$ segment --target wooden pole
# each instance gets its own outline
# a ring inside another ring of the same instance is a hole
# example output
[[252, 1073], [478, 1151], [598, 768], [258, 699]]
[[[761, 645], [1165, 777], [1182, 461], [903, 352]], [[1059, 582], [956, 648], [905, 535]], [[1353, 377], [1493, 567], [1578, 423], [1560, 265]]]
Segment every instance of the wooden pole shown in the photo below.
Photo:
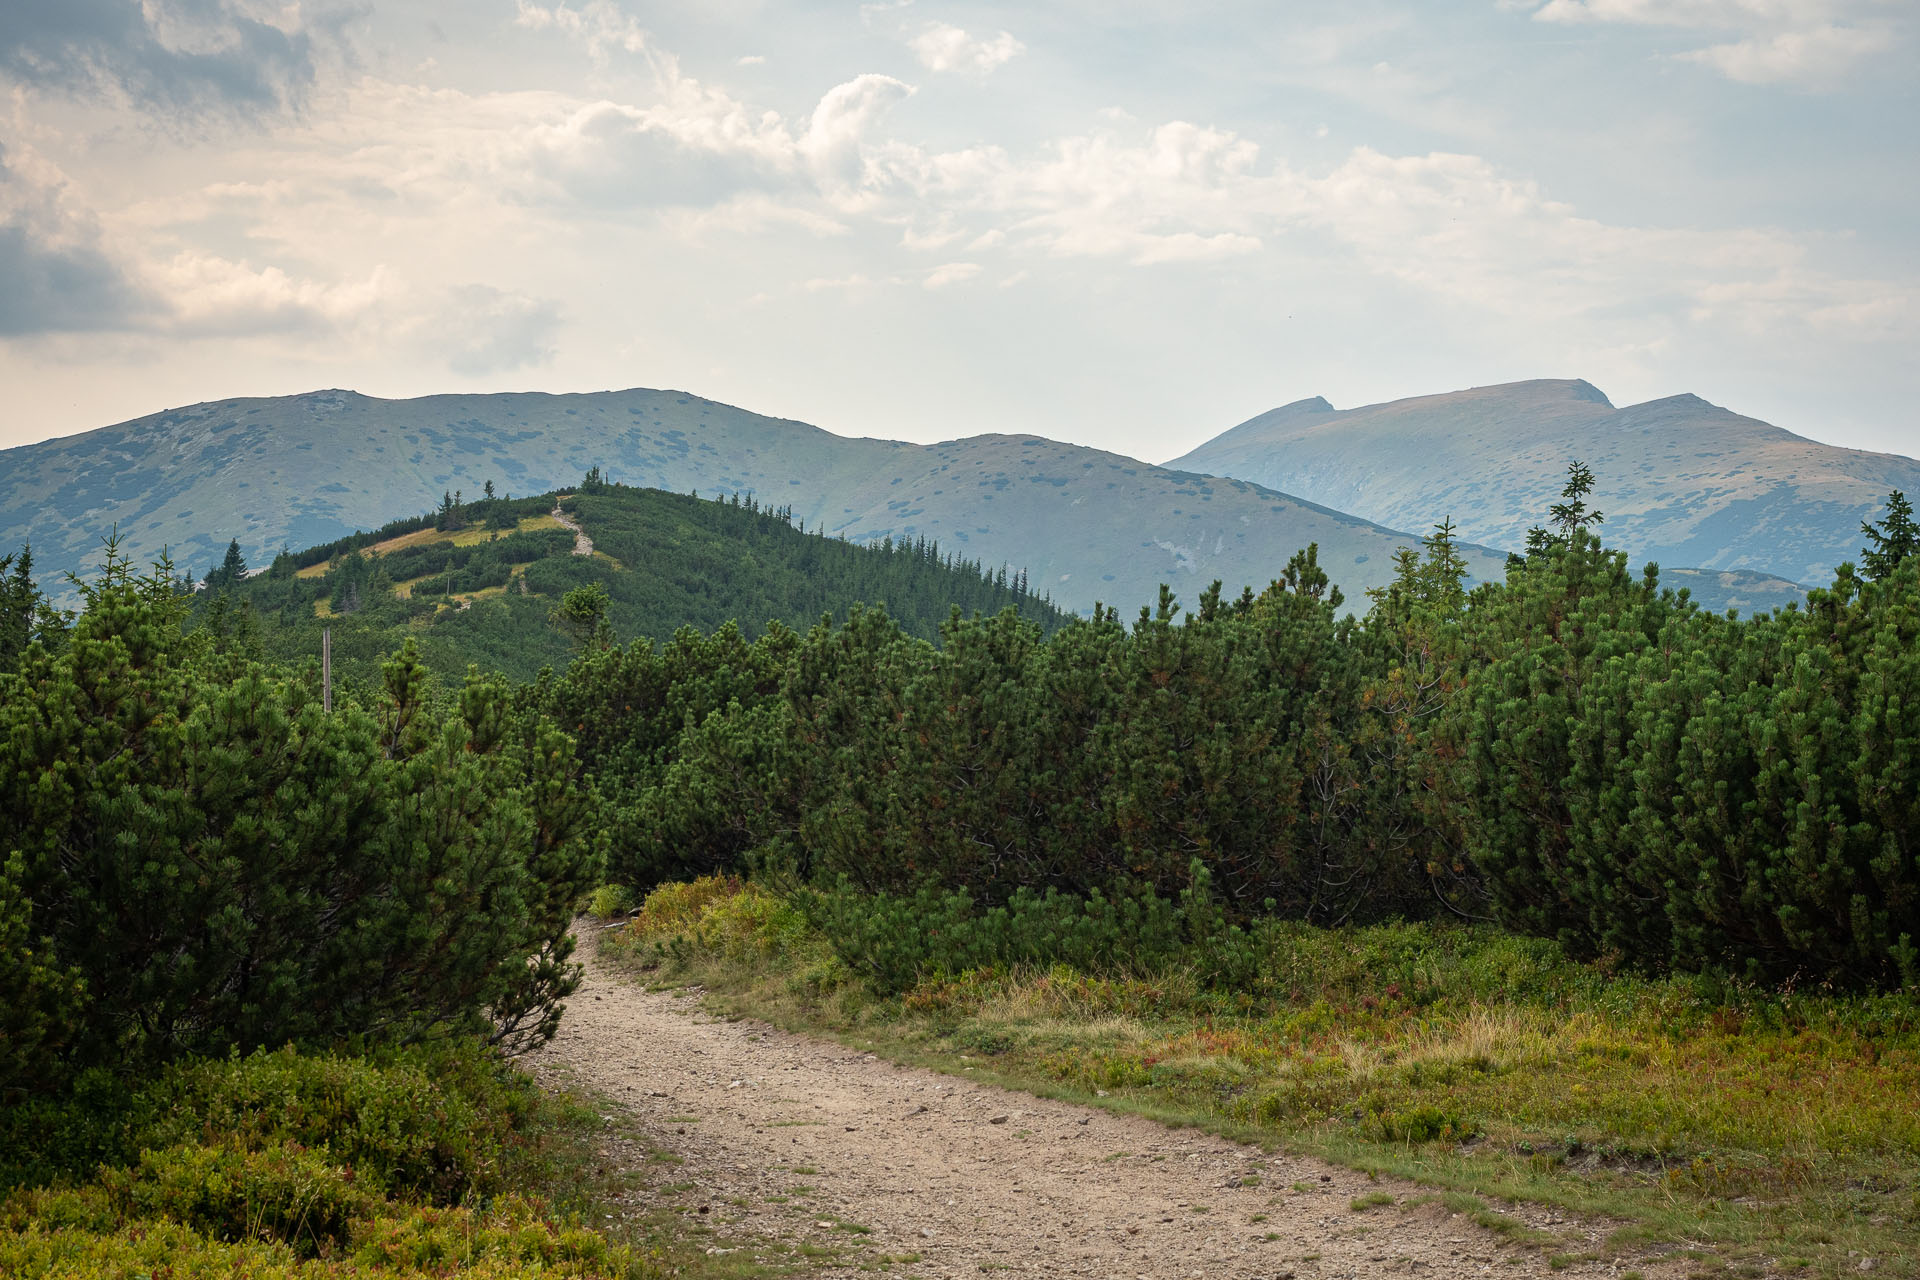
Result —
[[331, 672], [330, 627], [323, 627], [322, 661], [323, 665], [323, 712], [331, 713]]

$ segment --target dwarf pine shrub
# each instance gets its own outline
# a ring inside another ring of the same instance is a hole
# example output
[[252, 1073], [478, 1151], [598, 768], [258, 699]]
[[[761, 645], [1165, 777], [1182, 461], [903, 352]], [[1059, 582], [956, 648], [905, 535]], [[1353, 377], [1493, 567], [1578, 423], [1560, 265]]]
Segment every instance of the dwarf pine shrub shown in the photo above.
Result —
[[298, 1042], [403, 1042], [475, 1032], [515, 1046], [551, 1036], [561, 1000], [576, 982], [567, 930], [575, 900], [597, 877], [600, 854], [570, 742], [547, 722], [515, 713], [505, 684], [472, 676], [451, 708], [431, 705], [424, 671], [411, 645], [387, 664], [384, 690], [372, 704], [323, 710], [317, 687], [181, 630], [184, 607], [167, 572], [137, 578], [112, 557], [100, 582], [84, 586], [86, 608], [60, 646], [30, 645], [17, 672], [0, 679], [0, 934], [0, 1097], [59, 1084], [72, 1070]]
[[1206, 981], [1230, 982], [1251, 976], [1257, 962], [1253, 937], [1229, 921], [1211, 895], [1209, 870], [1196, 859], [1190, 869], [1193, 883], [1174, 900], [1146, 890], [1111, 898], [1096, 889], [1083, 897], [1050, 889], [1043, 894], [1019, 887], [1004, 904], [978, 907], [968, 892], [926, 886], [906, 895], [864, 894], [844, 880], [829, 889], [802, 890], [795, 899], [811, 926], [824, 936], [843, 963], [883, 994], [901, 993], [919, 982], [991, 967], [1067, 965], [1082, 972], [1100, 974], [1148, 972], [1178, 964], [1197, 966]]

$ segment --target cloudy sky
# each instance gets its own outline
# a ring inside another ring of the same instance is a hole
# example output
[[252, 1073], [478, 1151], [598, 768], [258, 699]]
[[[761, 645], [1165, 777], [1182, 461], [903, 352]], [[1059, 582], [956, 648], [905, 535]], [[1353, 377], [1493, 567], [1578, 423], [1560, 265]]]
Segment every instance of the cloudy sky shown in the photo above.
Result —
[[1349, 405], [1527, 377], [1587, 377], [1622, 404], [1684, 391], [1832, 442], [1920, 454], [1919, 20], [1912, 0], [1086, 0], [1033, 4], [591, 0], [10, 0], [0, 18], [0, 447], [201, 400], [342, 386], [390, 397], [459, 390], [673, 387], [846, 433], [930, 440], [988, 431], [1029, 431], [1160, 460], [1275, 404], [1316, 394]]

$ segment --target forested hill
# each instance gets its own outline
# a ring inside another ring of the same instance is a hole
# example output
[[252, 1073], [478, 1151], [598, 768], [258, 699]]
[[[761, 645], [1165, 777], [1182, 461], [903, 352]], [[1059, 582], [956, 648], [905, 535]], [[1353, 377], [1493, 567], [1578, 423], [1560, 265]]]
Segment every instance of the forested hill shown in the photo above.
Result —
[[[582, 614], [583, 602], [600, 611], [620, 642], [643, 636], [663, 641], [683, 626], [709, 633], [733, 621], [750, 640], [775, 620], [802, 631], [827, 613], [844, 618], [852, 605], [883, 606], [911, 635], [934, 640], [952, 608], [991, 615], [1010, 605], [1050, 632], [1067, 620], [1011, 566], [979, 564], [924, 540], [864, 546], [826, 535], [752, 499], [712, 499], [594, 481], [562, 494], [474, 501], [276, 558], [265, 572], [213, 573], [195, 607], [214, 630], [257, 643], [270, 656], [296, 661], [319, 656], [322, 627], [331, 629], [336, 676], [345, 683], [365, 682], [406, 637], [415, 637], [428, 666], [451, 678], [471, 663], [523, 679], [568, 662], [596, 620]], [[563, 521], [576, 524], [593, 546], [589, 554]]]

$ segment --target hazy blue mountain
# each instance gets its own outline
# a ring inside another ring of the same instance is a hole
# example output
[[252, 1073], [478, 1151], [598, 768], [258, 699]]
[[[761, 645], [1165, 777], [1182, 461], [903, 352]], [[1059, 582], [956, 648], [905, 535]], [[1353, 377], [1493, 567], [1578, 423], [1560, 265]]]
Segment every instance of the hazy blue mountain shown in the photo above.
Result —
[[[1169, 582], [1188, 604], [1214, 579], [1263, 588], [1307, 542], [1319, 543], [1322, 563], [1353, 600], [1390, 577], [1392, 552], [1416, 536], [1242, 481], [1215, 479], [1031, 436], [985, 435], [928, 446], [841, 437], [799, 422], [770, 418], [675, 391], [631, 390], [609, 393], [450, 395], [387, 401], [344, 391], [202, 403], [74, 436], [0, 452], [0, 547], [31, 540], [42, 572], [84, 568], [97, 561], [100, 537], [114, 526], [137, 560], [170, 548], [175, 561], [202, 575], [236, 537], [251, 564], [261, 566], [278, 550], [315, 544], [435, 506], [450, 489], [473, 498], [489, 478], [502, 493], [530, 494], [571, 484], [596, 464], [620, 482], [680, 492], [752, 491], [769, 504], [790, 505], [807, 526], [863, 541], [924, 535], [973, 560], [1028, 568], [1032, 587], [1081, 612], [1100, 600], [1132, 611]], [[1471, 571], [1485, 579], [1503, 572], [1502, 553], [1470, 548]], [[1431, 522], [1423, 513], [1404, 522], [1418, 532]]]
[[1593, 504], [1606, 514], [1605, 538], [1640, 563], [1751, 571], [1816, 585], [1828, 581], [1839, 562], [1858, 559], [1861, 520], [1875, 516], [1889, 490], [1920, 493], [1920, 460], [1824, 445], [1685, 394], [1618, 409], [1587, 381], [1537, 380], [1408, 399], [1340, 411], [1318, 397], [1283, 406], [1233, 428], [1167, 465], [1246, 479], [1393, 526], [1416, 526], [1450, 513], [1465, 538], [1496, 546], [1518, 547], [1559, 492], [1569, 460], [1584, 460], [1598, 475]]

